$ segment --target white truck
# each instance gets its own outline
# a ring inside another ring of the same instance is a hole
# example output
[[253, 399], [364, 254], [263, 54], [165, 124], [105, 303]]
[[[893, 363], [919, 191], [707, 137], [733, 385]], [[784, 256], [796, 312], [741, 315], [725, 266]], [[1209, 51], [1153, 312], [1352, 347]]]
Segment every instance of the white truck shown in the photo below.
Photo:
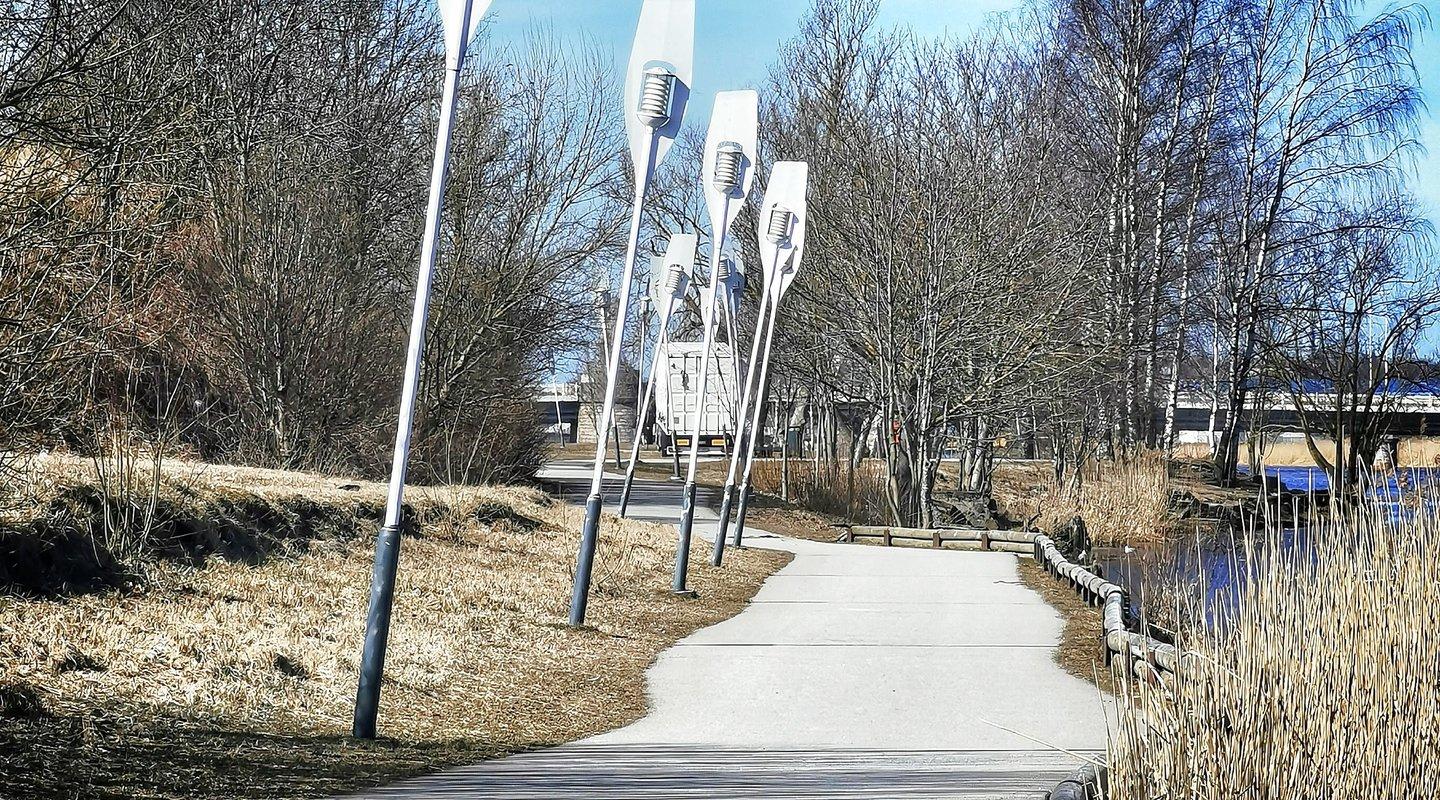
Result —
[[735, 416], [738, 412], [736, 370], [744, 367], [737, 363], [730, 345], [716, 342], [710, 361], [710, 373], [706, 388], [706, 402], [703, 411], [698, 409], [699, 379], [703, 352], [701, 342], [669, 342], [661, 351], [656, 367], [660, 370], [656, 388], [655, 440], [662, 453], [669, 455], [673, 447], [688, 451], [696, 413], [702, 413], [699, 443], [701, 450], [723, 450], [729, 446], [735, 427]]

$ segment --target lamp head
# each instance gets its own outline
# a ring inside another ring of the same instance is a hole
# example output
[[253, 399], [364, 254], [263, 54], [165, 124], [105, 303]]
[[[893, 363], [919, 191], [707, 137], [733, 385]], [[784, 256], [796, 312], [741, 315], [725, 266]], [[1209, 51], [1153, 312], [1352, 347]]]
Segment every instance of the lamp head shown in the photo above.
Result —
[[688, 101], [692, 79], [695, 0], [644, 0], [627, 69], [624, 91], [624, 117], [632, 159], [637, 171], [637, 178], [650, 160], [651, 134], [654, 138], [654, 166], [661, 163], [678, 133]]
[[[782, 293], [787, 288], [800, 264], [805, 238], [807, 208], [808, 166], [806, 162], [782, 161], [773, 165], [762, 206], [759, 221], [759, 240], [762, 262], [762, 273], [767, 291]], [[785, 281], [779, 280], [783, 273], [789, 276]]]
[[676, 76], [674, 68], [665, 62], [653, 61], [645, 65], [640, 85], [640, 90], [635, 113], [643, 124], [652, 128], [660, 128], [670, 121]]
[[698, 237], [694, 234], [672, 234], [662, 261], [663, 266], [652, 286], [656, 307], [660, 309], [660, 325], [663, 330], [673, 309], [678, 307], [686, 294], [691, 279], [698, 242]]
[[757, 160], [758, 118], [758, 95], [754, 90], [723, 91], [716, 95], [702, 158], [702, 183], [712, 230], [712, 239], [718, 241], [722, 230], [728, 231], [743, 206], [753, 181]]

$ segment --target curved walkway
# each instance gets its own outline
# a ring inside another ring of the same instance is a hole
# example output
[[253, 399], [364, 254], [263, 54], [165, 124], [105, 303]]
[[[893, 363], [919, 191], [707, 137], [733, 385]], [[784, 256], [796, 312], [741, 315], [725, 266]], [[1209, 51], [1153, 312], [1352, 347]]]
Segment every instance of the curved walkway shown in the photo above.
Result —
[[[687, 637], [662, 654], [647, 674], [652, 711], [632, 725], [561, 747], [485, 762], [372, 791], [366, 798], [938, 798], [1037, 798], [1105, 744], [1104, 703], [1097, 688], [1063, 672], [1051, 658], [1063, 625], [1056, 612], [1018, 580], [1015, 555], [817, 543], [747, 531], [747, 545], [793, 551], [795, 560], [770, 578], [742, 614]], [[680, 485], [639, 479], [631, 500], [633, 517], [676, 520]], [[560, 465], [547, 475], [580, 503], [588, 489], [581, 466]], [[702, 500], [696, 530], [713, 537], [715, 517]], [[613, 508], [612, 481], [606, 481], [607, 508]]]

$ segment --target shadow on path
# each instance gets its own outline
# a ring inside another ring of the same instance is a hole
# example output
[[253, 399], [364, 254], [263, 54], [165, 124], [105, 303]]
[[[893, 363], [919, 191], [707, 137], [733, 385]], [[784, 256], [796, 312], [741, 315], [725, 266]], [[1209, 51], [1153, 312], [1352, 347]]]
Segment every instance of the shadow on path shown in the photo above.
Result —
[[648, 744], [620, 745], [581, 745], [520, 755], [378, 789], [361, 797], [375, 800], [485, 798], [504, 800], [538, 800], [542, 798], [705, 798], [720, 800], [744, 798], [900, 798], [1038, 798], [1074, 767], [1073, 758], [1059, 754], [1039, 765], [1034, 752], [996, 751], [895, 751], [864, 749], [750, 749]]

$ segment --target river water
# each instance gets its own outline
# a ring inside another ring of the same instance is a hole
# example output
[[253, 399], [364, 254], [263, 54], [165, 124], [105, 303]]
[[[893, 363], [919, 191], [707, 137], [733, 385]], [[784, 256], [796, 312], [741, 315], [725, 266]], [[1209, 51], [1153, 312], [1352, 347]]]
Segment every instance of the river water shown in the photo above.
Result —
[[[1251, 557], [1259, 558], [1277, 548], [1282, 552], [1307, 547], [1304, 529], [1284, 527], [1277, 538], [1259, 534], [1259, 541], [1250, 548], [1244, 546], [1245, 531], [1215, 530], [1213, 526], [1191, 526], [1172, 544], [1134, 548], [1095, 548], [1094, 557], [1106, 579], [1125, 588], [1130, 596], [1131, 614], [1140, 617], [1143, 596], [1150, 596], [1146, 609], [1166, 604], [1177, 589], [1197, 597], [1204, 595], [1209, 623], [1223, 617], [1224, 609], [1233, 609], [1243, 588]], [[1376, 476], [1366, 494], [1370, 501], [1395, 516], [1414, 514], [1416, 491], [1432, 502], [1440, 493], [1440, 468], [1405, 467], [1388, 476]], [[1268, 467], [1265, 471], [1289, 491], [1328, 493], [1329, 478], [1320, 468], [1290, 467]], [[1165, 613], [1159, 613], [1157, 624], [1166, 625]]]

